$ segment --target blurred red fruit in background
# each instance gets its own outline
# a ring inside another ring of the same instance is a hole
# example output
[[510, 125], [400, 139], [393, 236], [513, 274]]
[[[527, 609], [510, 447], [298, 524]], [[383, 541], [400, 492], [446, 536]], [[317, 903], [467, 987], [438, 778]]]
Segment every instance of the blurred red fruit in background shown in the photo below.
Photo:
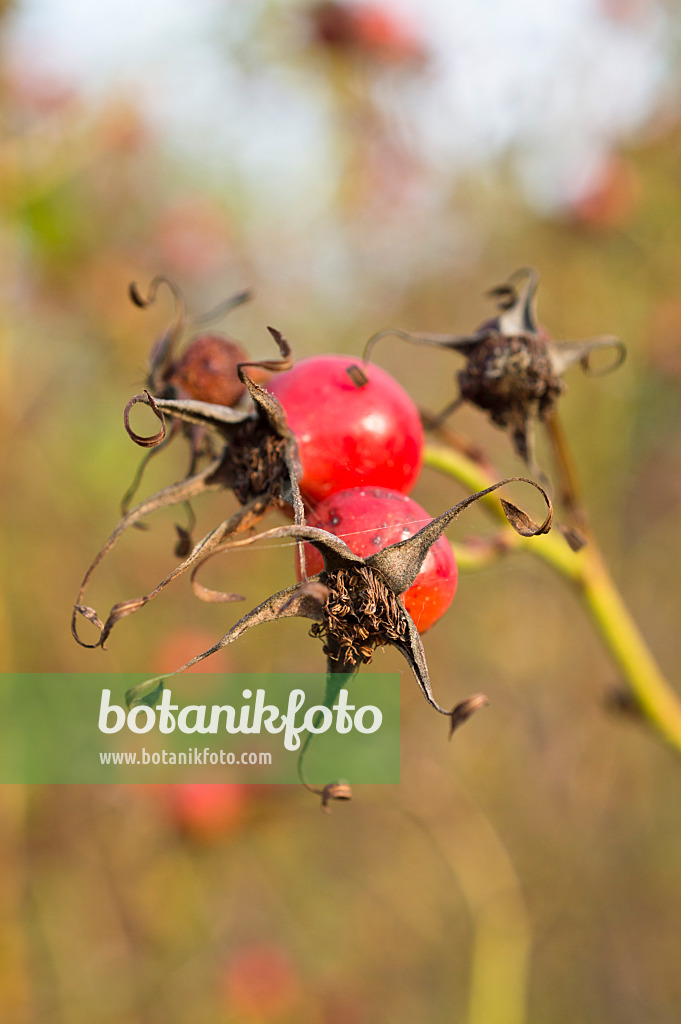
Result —
[[348, 53], [364, 54], [379, 60], [395, 63], [424, 61], [427, 49], [413, 26], [408, 23], [404, 16], [393, 10], [386, 4], [335, 2], [330, 0], [316, 5], [309, 11], [314, 37], [317, 42], [331, 49]]
[[284, 951], [272, 944], [260, 944], [247, 947], [234, 954], [227, 966], [224, 976], [224, 995], [230, 1011], [236, 1020], [244, 1022], [273, 1022], [282, 1020], [291, 1021], [304, 1018], [294, 1012], [300, 1007], [302, 992], [299, 976], [293, 964]]
[[202, 842], [216, 841], [238, 828], [243, 822], [253, 788], [246, 785], [236, 784], [185, 783], [161, 785], [153, 787], [167, 807], [168, 817], [179, 831], [190, 838]]
[[570, 210], [572, 218], [580, 225], [597, 230], [617, 229], [625, 226], [636, 211], [640, 193], [639, 181], [635, 171], [630, 162], [622, 157], [613, 154], [604, 164], [589, 186], [572, 204]]
[[[173, 671], [192, 659], [195, 655], [213, 646], [217, 637], [208, 630], [197, 627], [188, 626], [176, 630], [173, 634], [164, 639], [156, 649], [149, 670], [156, 674]], [[188, 672], [203, 672], [226, 673], [230, 668], [228, 653], [224, 650], [220, 650], [206, 660], [186, 670]]]
[[169, 273], [185, 280], [201, 278], [224, 271], [226, 261], [233, 246], [233, 229], [224, 207], [220, 203], [190, 194], [163, 208], [156, 229], [156, 243], [161, 261]]

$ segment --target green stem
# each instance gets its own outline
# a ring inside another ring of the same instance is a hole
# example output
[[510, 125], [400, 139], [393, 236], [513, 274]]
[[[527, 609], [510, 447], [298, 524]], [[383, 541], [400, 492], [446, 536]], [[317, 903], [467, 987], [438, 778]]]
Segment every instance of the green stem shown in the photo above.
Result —
[[639, 631], [619, 592], [595, 543], [591, 540], [584, 552], [585, 558], [581, 582], [583, 599], [608, 650], [622, 672], [636, 701], [636, 708], [672, 747], [681, 753], [681, 701], [664, 676]]
[[[681, 700], [665, 678], [623, 601], [595, 540], [591, 537], [587, 546], [578, 552], [573, 552], [560, 534], [554, 530], [550, 535], [526, 539], [510, 533], [504, 548], [526, 550], [547, 563], [571, 583], [581, 598], [604, 644], [620, 670], [634, 700], [634, 707], [670, 746], [681, 755]], [[494, 482], [488, 472], [459, 452], [430, 446], [426, 451], [425, 464], [453, 478], [472, 491], [482, 490]], [[482, 500], [489, 512], [501, 522], [505, 519], [497, 498], [490, 496]], [[476, 567], [473, 561], [469, 568]]]

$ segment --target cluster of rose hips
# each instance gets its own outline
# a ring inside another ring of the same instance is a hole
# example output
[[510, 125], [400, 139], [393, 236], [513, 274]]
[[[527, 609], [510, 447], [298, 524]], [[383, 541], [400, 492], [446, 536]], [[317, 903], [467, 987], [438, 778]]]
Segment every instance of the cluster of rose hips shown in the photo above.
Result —
[[[125, 410], [125, 426], [132, 440], [150, 450], [124, 502], [122, 518], [86, 573], [74, 610], [72, 631], [80, 644], [102, 648], [117, 622], [148, 604], [172, 581], [189, 571], [195, 595], [209, 601], [237, 601], [237, 594], [206, 589], [195, 577], [202, 564], [220, 552], [267, 537], [292, 538], [298, 549], [298, 582], [273, 595], [242, 618], [214, 645], [175, 671], [181, 672], [236, 640], [250, 627], [282, 617], [299, 616], [312, 620], [311, 635], [323, 641], [328, 673], [352, 674], [371, 660], [375, 647], [391, 644], [404, 655], [430, 705], [450, 719], [452, 730], [485, 700], [476, 695], [447, 710], [433, 697], [421, 636], [446, 612], [456, 591], [457, 565], [443, 531], [469, 505], [510, 481], [505, 480], [468, 497], [434, 519], [407, 495], [420, 475], [425, 440], [420, 414], [406, 391], [378, 365], [350, 356], [324, 355], [293, 361], [290, 346], [281, 333], [269, 327], [280, 358], [253, 362], [231, 338], [199, 329], [249, 297], [242, 292], [193, 324], [197, 334], [182, 346], [189, 324], [181, 293], [165, 278], [156, 278], [146, 298], [131, 287], [131, 298], [143, 308], [153, 302], [161, 285], [170, 289], [176, 306], [173, 322], [153, 349], [146, 391], [132, 398]], [[548, 419], [563, 388], [562, 372], [577, 361], [587, 370], [593, 350], [614, 347], [620, 360], [623, 347], [612, 337], [555, 345], [536, 321], [534, 307], [537, 279], [533, 271], [521, 271], [493, 293], [501, 312], [468, 336], [396, 334], [407, 339], [457, 350], [467, 359], [458, 377], [460, 394], [445, 413], [466, 399], [484, 409], [498, 425], [509, 429], [516, 451], [534, 471], [532, 432], [534, 422]], [[115, 604], [104, 621], [83, 599], [93, 571], [124, 531], [161, 507], [186, 504], [210, 490], [232, 490], [239, 509], [197, 542], [178, 526], [177, 566], [149, 593]], [[189, 441], [191, 460], [186, 477], [129, 508], [147, 460], [180, 435]], [[503, 498], [502, 508], [514, 529], [526, 537], [547, 533], [552, 523], [552, 501], [535, 480], [517, 477], [542, 492], [548, 512], [540, 525]], [[139, 402], [149, 406], [162, 425], [154, 435], [141, 436], [130, 427], [130, 408]], [[294, 523], [254, 534], [255, 528], [273, 507], [287, 512]], [[81, 640], [77, 625], [83, 617], [100, 632], [94, 644]], [[130, 696], [133, 701], [151, 695], [164, 677], [158, 677]]]

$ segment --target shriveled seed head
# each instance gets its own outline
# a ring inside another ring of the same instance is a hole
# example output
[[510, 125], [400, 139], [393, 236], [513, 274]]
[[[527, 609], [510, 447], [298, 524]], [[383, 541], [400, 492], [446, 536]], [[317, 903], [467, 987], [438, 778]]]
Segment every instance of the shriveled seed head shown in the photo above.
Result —
[[407, 630], [404, 609], [399, 600], [374, 571], [367, 566], [359, 565], [322, 574], [320, 579], [329, 591], [323, 610], [323, 621], [312, 625], [310, 634], [325, 641], [324, 652], [330, 659], [348, 668], [370, 663], [376, 647], [403, 641]]
[[[557, 399], [567, 389], [561, 377], [567, 368], [578, 362], [587, 373], [598, 375], [611, 371], [621, 364], [626, 354], [623, 344], [613, 336], [601, 336], [578, 342], [553, 342], [536, 318], [537, 273], [531, 268], [520, 268], [503, 284], [487, 293], [495, 298], [500, 311], [498, 316], [484, 323], [470, 335], [415, 334], [391, 328], [380, 331], [370, 339], [365, 348], [364, 359], [368, 359], [375, 343], [389, 333], [419, 344], [432, 345], [458, 351], [466, 357], [466, 366], [458, 373], [459, 395], [438, 416], [428, 416], [430, 426], [440, 426], [446, 417], [464, 401], [468, 401], [489, 413], [493, 422], [510, 431], [515, 450], [533, 468], [533, 425], [535, 421], [547, 421], [553, 412]], [[610, 362], [595, 369], [591, 365], [592, 354], [609, 349], [613, 354]]]
[[525, 410], [530, 405], [535, 405], [540, 416], [552, 407], [556, 399], [565, 389], [565, 384], [554, 372], [546, 341], [540, 336], [531, 335], [505, 336], [496, 332], [476, 347], [469, 357], [466, 367], [458, 374], [462, 397], [489, 411], [493, 420], [501, 426], [508, 426], [513, 421], [515, 408]]
[[238, 425], [231, 435], [230, 442], [225, 448], [220, 465], [210, 482], [219, 482], [232, 490], [241, 504], [245, 505], [252, 499], [267, 496], [275, 503], [283, 502], [282, 491], [289, 477], [285, 460], [286, 438], [275, 435], [266, 419], [253, 417]]
[[566, 386], [555, 370], [548, 339], [542, 334], [521, 333], [514, 336], [505, 335], [495, 330], [471, 350], [465, 367], [458, 375], [461, 397], [489, 413], [496, 425], [513, 430], [515, 444], [524, 458], [527, 454], [523, 439], [527, 420], [533, 416], [542, 420], [551, 412], [558, 397], [566, 390]]

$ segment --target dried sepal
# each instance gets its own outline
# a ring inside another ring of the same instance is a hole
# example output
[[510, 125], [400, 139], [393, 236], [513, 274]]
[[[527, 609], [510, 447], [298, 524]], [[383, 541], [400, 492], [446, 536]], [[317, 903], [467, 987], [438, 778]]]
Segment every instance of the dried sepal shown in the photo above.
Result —
[[553, 509], [551, 501], [545, 489], [535, 481], [524, 477], [515, 477], [505, 479], [469, 496], [430, 522], [417, 533], [378, 552], [367, 559], [366, 563], [381, 574], [390, 588], [396, 593], [404, 593], [413, 583], [430, 548], [452, 522], [468, 507], [501, 487], [514, 482], [526, 483], [538, 490], [546, 503], [547, 515], [541, 524], [536, 524], [531, 517], [511, 503], [501, 498], [502, 507], [511, 526], [523, 536], [535, 536], [548, 533], [551, 528], [553, 519]]
[[[397, 648], [406, 659], [426, 700], [435, 710], [449, 718], [452, 731], [482, 705], [482, 695], [476, 695], [448, 710], [436, 700], [431, 686], [422, 640], [400, 597], [412, 584], [430, 548], [462, 510], [504, 485], [515, 482], [528, 483], [541, 493], [548, 510], [543, 522], [537, 525], [527, 514], [513, 506], [508, 521], [525, 535], [537, 536], [551, 529], [552, 509], [550, 498], [540, 485], [526, 478], [509, 478], [466, 498], [429, 523], [413, 536], [389, 546], [367, 558], [359, 557], [339, 538], [321, 529], [304, 525], [282, 526], [242, 539], [227, 539], [220, 549], [247, 546], [262, 539], [291, 538], [313, 544], [322, 555], [324, 569], [308, 580], [278, 592], [245, 616], [213, 646], [169, 675], [177, 675], [235, 641], [252, 627], [278, 618], [296, 616], [313, 620], [312, 635], [323, 639], [328, 673], [351, 675], [363, 664], [368, 664], [376, 647], [387, 645]], [[157, 677], [142, 686], [155, 687], [164, 677]]]
[[276, 372], [284, 372], [291, 369], [293, 365], [293, 361], [292, 350], [290, 344], [280, 331], [268, 325], [268, 330], [278, 346], [280, 353], [280, 359], [276, 360], [245, 361], [240, 363], [237, 368], [239, 375], [244, 383], [247, 383], [247, 376], [244, 372], [246, 367], [258, 368]]
[[[285, 337], [273, 327], [267, 327], [279, 349], [281, 359], [239, 364], [238, 371], [240, 378], [247, 388], [252, 400], [262, 416], [267, 419], [274, 434], [284, 439], [283, 458], [286, 470], [283, 482], [282, 494], [285, 500], [293, 507], [295, 523], [301, 526], [305, 520], [304, 506], [299, 486], [299, 480], [302, 475], [302, 465], [295, 437], [289, 427], [283, 407], [276, 397], [258, 385], [244, 370], [257, 366], [276, 372], [284, 372], [292, 368], [293, 362], [291, 346]], [[302, 578], [306, 577], [302, 544], [298, 548], [300, 570]]]
[[150, 359], [150, 387], [153, 383], [154, 376], [159, 368], [165, 368], [169, 363], [185, 328], [187, 320], [186, 305], [181, 290], [171, 279], [163, 276], [157, 276], [150, 283], [147, 295], [143, 296], [135, 282], [131, 282], [129, 289], [129, 295], [132, 302], [141, 309], [145, 309], [153, 305], [156, 301], [158, 291], [163, 286], [169, 291], [173, 299], [174, 307], [174, 316], [169, 326], [153, 347]]
[[[101, 632], [98, 646], [104, 646], [114, 626], [122, 619], [139, 610], [151, 601], [168, 585], [191, 569], [197, 569], [211, 554], [216, 552], [226, 536], [232, 536], [257, 524], [265, 514], [267, 508], [262, 507], [246, 506], [242, 508], [199, 541], [193, 548], [187, 557], [168, 574], [149, 593], [115, 604], [111, 609]], [[201, 596], [203, 600], [230, 602], [243, 600], [241, 595], [229, 593], [209, 591], [204, 587], [205, 593]], [[194, 590], [196, 594], [196, 584], [194, 580]]]
[[500, 499], [506, 518], [518, 534], [525, 537], [531, 537], [541, 533], [546, 533], [550, 527], [551, 523], [551, 517], [548, 518], [542, 528], [538, 528], [532, 519], [522, 510], [507, 500]]
[[131, 282], [128, 289], [131, 300], [134, 304], [143, 309], [147, 308], [155, 303], [160, 286], [165, 286], [170, 292], [173, 298], [175, 307], [175, 319], [174, 326], [176, 330], [183, 326], [186, 318], [186, 309], [182, 294], [178, 286], [170, 279], [161, 274], [153, 278], [149, 286], [147, 295], [143, 296], [136, 282]]
[[[253, 626], [287, 617], [300, 617], [321, 621], [323, 614], [323, 604], [307, 588], [307, 584], [296, 583], [276, 593], [245, 615], [213, 646], [197, 655], [175, 670], [145, 681], [128, 691], [126, 695], [126, 701], [129, 707], [141, 702], [146, 694], [153, 690], [167, 679], [181, 674], [238, 639]], [[258, 535], [258, 538], [274, 534], [278, 531], [274, 530]], [[308, 582], [316, 582], [318, 577], [314, 577]], [[282, 529], [295, 529], [295, 527], [286, 527]], [[234, 541], [233, 546], [240, 542]]]
[[188, 501], [210, 490], [218, 490], [220, 485], [213, 479], [221, 461], [217, 459], [199, 473], [169, 486], [145, 499], [123, 516], [106, 542], [97, 554], [88, 568], [82, 581], [72, 614], [72, 632], [77, 642], [82, 646], [91, 648], [101, 646], [101, 635], [95, 643], [86, 642], [79, 636], [77, 625], [79, 616], [85, 618], [103, 630], [104, 626], [92, 609], [83, 604], [84, 595], [95, 570], [127, 529], [140, 524], [143, 519], [162, 508], [174, 506]]
[[[487, 293], [498, 302], [499, 316], [485, 322], [470, 335], [457, 335], [414, 333], [392, 328], [382, 330], [369, 339], [363, 355], [366, 361], [377, 341], [390, 334], [416, 344], [423, 344], [460, 351], [466, 358], [466, 366], [458, 373], [459, 394], [438, 416], [429, 415], [430, 425], [436, 427], [465, 400], [487, 412], [494, 423], [509, 431], [515, 451], [534, 472], [538, 472], [534, 457], [533, 425], [535, 421], [544, 422], [553, 412], [558, 398], [567, 388], [561, 377], [570, 366], [580, 364], [585, 372], [593, 376], [611, 372], [623, 362], [627, 351], [621, 341], [613, 336], [602, 336], [581, 341], [553, 342], [538, 322], [536, 314], [536, 295], [538, 276], [534, 268], [520, 268], [506, 282]], [[614, 350], [613, 360], [604, 366], [592, 368], [591, 358], [594, 353], [608, 349]]]

